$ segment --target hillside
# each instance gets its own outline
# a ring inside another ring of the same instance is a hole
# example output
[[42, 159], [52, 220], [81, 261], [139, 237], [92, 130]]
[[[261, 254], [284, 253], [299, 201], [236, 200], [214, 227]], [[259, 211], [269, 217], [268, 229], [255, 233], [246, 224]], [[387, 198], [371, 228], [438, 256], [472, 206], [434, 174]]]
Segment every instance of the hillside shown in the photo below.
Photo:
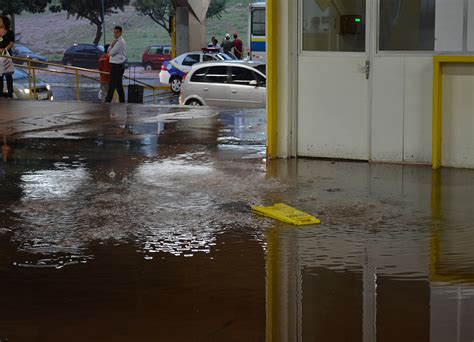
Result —
[[[32, 14], [26, 13], [17, 17], [17, 26], [16, 30], [21, 42], [29, 46], [33, 51], [41, 53], [52, 59], [60, 59], [65, 49], [74, 43], [91, 43], [95, 36], [95, 26], [90, 25], [87, 20], [78, 20], [68, 17], [66, 13], [53, 13], [47, 12], [40, 14]], [[124, 27], [128, 48], [127, 55], [131, 61], [140, 61], [145, 48], [152, 44], [170, 44], [170, 39], [166, 31], [162, 29], [149, 18], [138, 14], [133, 6], [127, 6], [124, 11], [106, 17], [107, 33], [107, 39], [110, 41], [112, 27], [117, 24]], [[239, 32], [245, 44], [247, 40], [248, 13], [247, 8], [250, 0], [228, 0], [229, 6], [221, 18], [214, 18], [207, 21], [207, 36], [223, 37], [227, 33]]]

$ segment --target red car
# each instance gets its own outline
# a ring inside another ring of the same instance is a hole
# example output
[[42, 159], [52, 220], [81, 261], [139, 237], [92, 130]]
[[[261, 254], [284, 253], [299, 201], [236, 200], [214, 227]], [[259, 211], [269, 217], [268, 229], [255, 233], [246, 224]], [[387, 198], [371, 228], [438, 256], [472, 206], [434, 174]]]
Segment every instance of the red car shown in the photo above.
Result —
[[171, 60], [171, 50], [172, 50], [171, 46], [159, 45], [151, 46], [146, 49], [143, 55], [142, 60], [142, 64], [145, 70], [159, 70], [163, 62]]

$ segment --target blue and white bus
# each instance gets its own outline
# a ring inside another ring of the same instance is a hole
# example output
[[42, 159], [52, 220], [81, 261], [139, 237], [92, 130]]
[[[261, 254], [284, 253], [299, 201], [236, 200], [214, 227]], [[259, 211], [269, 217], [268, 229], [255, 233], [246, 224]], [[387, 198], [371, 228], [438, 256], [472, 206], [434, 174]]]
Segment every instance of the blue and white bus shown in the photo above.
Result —
[[251, 60], [266, 62], [266, 2], [257, 2], [249, 4], [249, 56]]

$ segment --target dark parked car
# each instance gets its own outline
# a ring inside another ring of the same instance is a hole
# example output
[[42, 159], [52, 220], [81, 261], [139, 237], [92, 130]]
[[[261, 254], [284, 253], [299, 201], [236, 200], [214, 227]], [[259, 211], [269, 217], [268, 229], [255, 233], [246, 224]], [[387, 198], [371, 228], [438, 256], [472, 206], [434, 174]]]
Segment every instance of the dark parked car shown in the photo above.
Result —
[[62, 61], [63, 65], [66, 65], [80, 67], [94, 69], [98, 69], [98, 62], [100, 57], [104, 52], [104, 47], [100, 45], [86, 44], [74, 44], [65, 51]]
[[[39, 67], [43, 67], [47, 66], [41, 62], [47, 62], [47, 58], [39, 54], [32, 52], [29, 48], [24, 45], [20, 44], [14, 44], [12, 51], [13, 56], [32, 60], [32, 66]], [[16, 64], [20, 64], [21, 65], [25, 63], [27, 63], [23, 61], [15, 61]]]
[[171, 46], [155, 45], [157, 46], [151, 46], [146, 49], [142, 57], [142, 63], [143, 67], [147, 70], [159, 70], [163, 62], [171, 60], [171, 50], [172, 52]]

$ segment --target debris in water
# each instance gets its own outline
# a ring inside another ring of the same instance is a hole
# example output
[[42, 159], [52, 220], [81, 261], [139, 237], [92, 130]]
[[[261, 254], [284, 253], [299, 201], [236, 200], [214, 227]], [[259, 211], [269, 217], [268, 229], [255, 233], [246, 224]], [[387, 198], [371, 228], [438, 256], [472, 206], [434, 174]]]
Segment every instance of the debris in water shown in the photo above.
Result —
[[264, 216], [266, 216], [283, 222], [292, 224], [298, 226], [319, 224], [320, 220], [310, 215], [289, 206], [281, 203], [269, 207], [257, 206], [252, 206], [252, 211]]

